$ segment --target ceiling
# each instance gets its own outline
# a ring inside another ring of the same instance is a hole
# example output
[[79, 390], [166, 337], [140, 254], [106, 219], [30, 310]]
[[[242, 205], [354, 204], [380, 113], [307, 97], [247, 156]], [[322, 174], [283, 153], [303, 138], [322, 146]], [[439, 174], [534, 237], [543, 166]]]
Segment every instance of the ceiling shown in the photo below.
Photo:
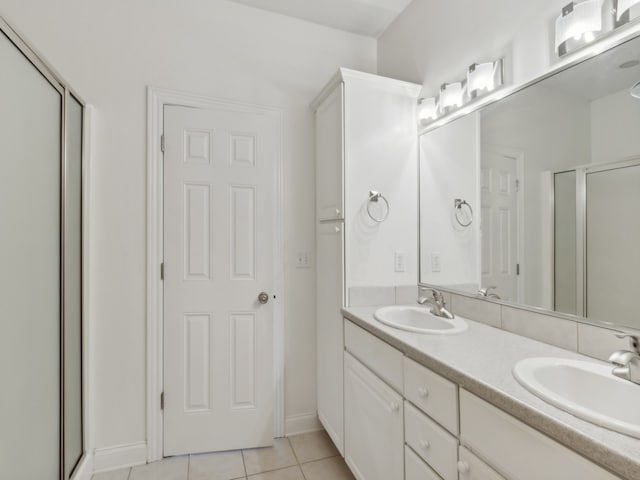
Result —
[[341, 30], [374, 38], [378, 38], [397, 17], [414, 0], [230, 0], [235, 2], [307, 21]]

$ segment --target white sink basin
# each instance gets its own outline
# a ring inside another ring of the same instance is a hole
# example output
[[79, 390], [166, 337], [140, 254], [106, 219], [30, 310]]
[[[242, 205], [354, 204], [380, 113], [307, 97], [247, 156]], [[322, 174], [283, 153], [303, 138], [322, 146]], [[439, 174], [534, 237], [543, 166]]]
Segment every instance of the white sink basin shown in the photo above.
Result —
[[635, 437], [640, 439], [640, 386], [628, 381], [616, 377], [611, 374], [612, 367], [589, 362], [555, 358], [530, 358], [518, 362], [513, 369], [514, 376], [522, 385], [534, 394], [557, 407], [583, 419], [606, 428]]
[[428, 307], [396, 306], [391, 306], [378, 309], [374, 314], [374, 318], [378, 321], [386, 325], [403, 330], [417, 333], [430, 334], [454, 334], [462, 332], [467, 329], [467, 323], [462, 319], [457, 317], [451, 320], [446, 318], [436, 316], [430, 313]]

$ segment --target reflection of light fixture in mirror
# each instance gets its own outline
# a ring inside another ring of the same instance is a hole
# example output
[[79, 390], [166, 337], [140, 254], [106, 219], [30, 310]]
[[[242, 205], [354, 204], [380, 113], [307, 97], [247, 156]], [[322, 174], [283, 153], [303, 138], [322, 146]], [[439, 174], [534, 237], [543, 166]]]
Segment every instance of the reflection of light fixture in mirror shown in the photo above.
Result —
[[[631, 20], [631, 10], [635, 5], [640, 4], [640, 0], [614, 0], [615, 27], [621, 26], [627, 23]], [[635, 18], [638, 15], [634, 15]]]
[[419, 99], [418, 114], [418, 118], [421, 124], [429, 123], [427, 122], [437, 119], [438, 115], [438, 103], [436, 97], [431, 97], [427, 98], [423, 98]]
[[471, 98], [476, 98], [484, 93], [491, 92], [503, 84], [503, 61], [500, 59], [494, 62], [475, 64], [471, 65], [468, 69], [467, 76], [467, 89]]
[[441, 112], [446, 113], [463, 105], [464, 101], [464, 82], [457, 82], [453, 83], [446, 83], [441, 86], [440, 101], [440, 108]]
[[602, 0], [585, 0], [578, 2], [573, 2], [564, 7], [561, 14], [556, 21], [555, 38], [555, 45], [557, 53], [561, 56], [594, 40], [596, 33], [602, 31], [602, 19], [601, 8]]
[[630, 60], [620, 64], [618, 68], [623, 69], [627, 69], [634, 68], [638, 66], [640, 66], [640, 60]]
[[640, 99], [640, 82], [637, 82], [631, 89], [631, 96], [633, 96], [635, 98]]

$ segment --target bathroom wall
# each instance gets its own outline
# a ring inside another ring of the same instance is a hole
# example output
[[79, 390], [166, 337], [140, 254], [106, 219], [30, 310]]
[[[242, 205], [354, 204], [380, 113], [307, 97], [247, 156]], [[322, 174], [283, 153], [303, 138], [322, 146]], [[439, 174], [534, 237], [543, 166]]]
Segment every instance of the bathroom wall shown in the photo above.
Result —
[[630, 157], [640, 157], [640, 136], [637, 131], [637, 126], [640, 121], [640, 99], [634, 99], [630, 96], [629, 88], [595, 100], [591, 104], [591, 137], [592, 159], [593, 163], [603, 163], [622, 160]]
[[309, 103], [340, 66], [371, 72], [376, 72], [376, 41], [220, 0], [158, 1], [122, 0], [103, 2], [80, 0], [2, 0], [0, 13], [75, 87], [84, 100], [95, 106], [95, 155], [92, 166], [91, 277], [91, 321], [96, 340], [94, 349], [95, 371], [91, 373], [95, 384], [95, 448], [145, 443], [145, 369], [146, 149], [146, 89], [149, 85], [280, 107], [285, 111], [285, 236], [286, 414], [292, 426], [303, 424], [315, 415], [315, 270], [294, 268], [295, 251], [314, 251], [314, 122]]
[[567, 0], [514, 1], [508, 0], [465, 0], [447, 1], [415, 0], [378, 40], [378, 69], [380, 74], [418, 83], [425, 83], [424, 94], [435, 94], [441, 83], [463, 78], [467, 67], [474, 62], [491, 60], [501, 57], [506, 57], [508, 79], [514, 83], [519, 83], [535, 77], [544, 72], [555, 61], [552, 50], [549, 45], [553, 43], [552, 24]]
[[[346, 149], [347, 155], [345, 212], [348, 228], [345, 241], [346, 265], [345, 278], [347, 288], [373, 286], [415, 285], [417, 281], [417, 155], [417, 145], [416, 98], [420, 86], [394, 84], [394, 89], [363, 81], [353, 85], [347, 83], [345, 119], [347, 117]], [[389, 216], [381, 223], [374, 222], [366, 212], [368, 196], [370, 190], [381, 192], [389, 202], [389, 211], [381, 204], [369, 206], [375, 216], [387, 212]], [[404, 256], [404, 266], [394, 266], [396, 253]]]

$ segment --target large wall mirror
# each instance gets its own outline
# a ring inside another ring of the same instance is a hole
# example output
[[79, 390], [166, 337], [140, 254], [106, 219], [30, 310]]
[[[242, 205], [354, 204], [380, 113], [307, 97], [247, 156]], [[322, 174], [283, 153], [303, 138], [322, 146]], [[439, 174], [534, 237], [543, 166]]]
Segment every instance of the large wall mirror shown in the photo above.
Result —
[[530, 85], [498, 101], [422, 134], [420, 140], [420, 283], [474, 295], [489, 295], [492, 299], [640, 329], [640, 312], [635, 301], [640, 288], [640, 86], [640, 36]]

